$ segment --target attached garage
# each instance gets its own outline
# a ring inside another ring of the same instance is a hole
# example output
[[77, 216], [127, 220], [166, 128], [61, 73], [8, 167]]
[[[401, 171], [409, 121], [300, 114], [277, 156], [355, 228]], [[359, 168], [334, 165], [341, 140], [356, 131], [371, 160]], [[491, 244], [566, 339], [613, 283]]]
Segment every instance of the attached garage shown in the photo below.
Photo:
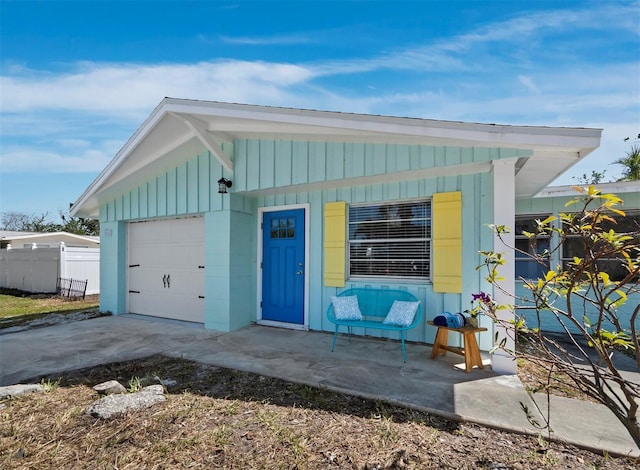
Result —
[[128, 223], [128, 264], [127, 268], [128, 296], [128, 311], [132, 313], [196, 322], [204, 323], [204, 217], [191, 217], [133, 222]]

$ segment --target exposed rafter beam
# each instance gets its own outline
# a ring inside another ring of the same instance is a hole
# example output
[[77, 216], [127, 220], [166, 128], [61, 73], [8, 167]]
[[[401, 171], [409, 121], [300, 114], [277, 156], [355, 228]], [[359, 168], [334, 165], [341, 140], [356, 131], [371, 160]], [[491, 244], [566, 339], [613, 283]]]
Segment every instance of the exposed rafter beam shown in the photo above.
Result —
[[233, 171], [233, 163], [229, 157], [224, 152], [222, 148], [221, 143], [217, 141], [207, 132], [205, 123], [199, 119], [189, 115], [170, 112], [169, 114], [182, 120], [202, 143], [216, 158], [225, 169], [231, 172]]

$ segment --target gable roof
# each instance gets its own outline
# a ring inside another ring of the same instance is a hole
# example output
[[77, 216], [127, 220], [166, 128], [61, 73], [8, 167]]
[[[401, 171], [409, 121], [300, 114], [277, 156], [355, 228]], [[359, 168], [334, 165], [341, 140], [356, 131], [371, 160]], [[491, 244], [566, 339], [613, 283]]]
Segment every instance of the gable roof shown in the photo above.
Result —
[[22, 241], [27, 243], [31, 240], [38, 239], [49, 239], [54, 242], [66, 240], [71, 240], [79, 242], [96, 244], [100, 243], [100, 236], [94, 236], [80, 235], [62, 231], [56, 232], [29, 232], [7, 231], [0, 231], [0, 240], [9, 242]]
[[6, 239], [16, 237], [20, 237], [28, 235], [32, 235], [37, 234], [37, 232], [21, 231], [14, 231], [0, 230], [0, 239]]
[[533, 154], [517, 164], [516, 188], [518, 197], [531, 196], [546, 186], [558, 176], [598, 147], [602, 129], [486, 124], [323, 111], [165, 98], [160, 103], [70, 209], [71, 216], [95, 217], [101, 203], [138, 184], [207, 150], [229, 171], [233, 171], [233, 162], [222, 150], [222, 142], [232, 142], [236, 139], [262, 139], [401, 144], [416, 145], [443, 145], [467, 147], [497, 147], [529, 150]]

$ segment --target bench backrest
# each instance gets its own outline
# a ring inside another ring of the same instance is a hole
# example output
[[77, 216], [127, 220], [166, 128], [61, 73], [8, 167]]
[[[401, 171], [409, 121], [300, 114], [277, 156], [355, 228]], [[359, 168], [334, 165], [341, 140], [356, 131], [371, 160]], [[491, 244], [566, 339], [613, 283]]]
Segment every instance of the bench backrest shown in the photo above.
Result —
[[[339, 293], [338, 296], [357, 296], [360, 310], [365, 317], [386, 317], [392, 305], [395, 300], [404, 301], [418, 301], [419, 299], [408, 291], [396, 289], [351, 288]], [[420, 305], [416, 314], [414, 324], [421, 319], [421, 309], [422, 305]], [[333, 308], [331, 304], [329, 309]]]

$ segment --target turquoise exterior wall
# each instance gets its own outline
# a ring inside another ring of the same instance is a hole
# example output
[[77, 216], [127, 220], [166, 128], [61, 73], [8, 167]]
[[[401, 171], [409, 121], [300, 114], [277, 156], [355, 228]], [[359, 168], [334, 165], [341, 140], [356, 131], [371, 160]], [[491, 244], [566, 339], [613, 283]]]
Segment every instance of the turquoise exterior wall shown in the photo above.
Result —
[[[184, 163], [124, 193], [120, 196], [102, 204], [100, 212], [101, 222], [136, 220], [194, 214], [200, 214], [211, 211], [224, 210], [225, 201], [217, 191], [218, 187], [217, 180], [222, 177], [232, 178], [209, 152], [203, 152]], [[228, 145], [223, 148], [233, 148]]]
[[[296, 185], [329, 182], [350, 178], [365, 177], [475, 163], [481, 163], [499, 159], [528, 156], [531, 152], [514, 149], [469, 148], [407, 145], [280, 141], [248, 140], [239, 140], [234, 143], [235, 154], [234, 159], [233, 191], [239, 192], [277, 188], [285, 188]], [[388, 199], [393, 199], [394, 194], [390, 194]]]
[[[205, 264], [207, 268], [205, 272], [205, 328], [226, 331], [234, 330], [247, 325], [256, 319], [255, 313], [257, 309], [256, 298], [257, 268], [256, 236], [257, 230], [256, 212], [234, 211], [229, 210], [205, 213], [205, 222], [206, 243], [205, 252]], [[231, 205], [244, 206], [244, 197], [229, 193], [225, 198], [238, 201]]]
[[126, 223], [115, 221], [101, 221], [100, 236], [101, 241], [100, 250], [101, 254], [100, 267], [100, 311], [115, 314], [126, 313], [126, 298], [124, 294], [126, 291], [126, 249], [127, 240], [126, 233]]
[[231, 264], [230, 252], [228, 248], [231, 236], [230, 227], [230, 211], [218, 211], [205, 214], [205, 231], [206, 235], [205, 258], [205, 263], [207, 267], [205, 271], [205, 328], [223, 331], [230, 331], [231, 298], [229, 298], [230, 284], [230, 278], [228, 274]]
[[[119, 313], [126, 312], [126, 221], [199, 214], [204, 216], [206, 237], [205, 258], [205, 327], [225, 331], [236, 329], [255, 321], [257, 309], [257, 261], [258, 208], [304, 203], [309, 205], [310, 251], [306, 269], [309, 280], [309, 329], [332, 331], [334, 326], [327, 322], [325, 315], [331, 296], [341, 289], [323, 287], [323, 213], [325, 202], [338, 201], [359, 203], [431, 197], [436, 192], [461, 191], [463, 211], [463, 294], [434, 293], [430, 283], [374, 281], [364, 283], [348, 282], [346, 287], [365, 286], [408, 289], [421, 300], [427, 320], [444, 311], [461, 311], [468, 308], [472, 293], [490, 290], [477, 268], [480, 262], [478, 251], [492, 248], [493, 235], [485, 225], [493, 221], [493, 178], [489, 172], [342, 187], [337, 189], [325, 189], [322, 185], [345, 179], [414, 171], [525, 156], [528, 152], [511, 149], [500, 149], [310, 142], [241, 140], [224, 147], [234, 161], [234, 173], [227, 173], [213, 156], [204, 152], [101, 205], [102, 229], [112, 228], [112, 239], [102, 236], [104, 266], [101, 307]], [[410, 332], [408, 340], [433, 342], [436, 330], [425, 325]], [[228, 195], [217, 194], [217, 180], [223, 176], [234, 182]], [[486, 350], [492, 346], [492, 331], [480, 335], [480, 347]], [[396, 333], [376, 331], [358, 332], [397, 339]], [[296, 185], [307, 185], [304, 190]]]
[[[359, 203], [432, 197], [435, 192], [452, 191], [462, 191], [463, 211], [463, 294], [434, 293], [430, 282], [402, 282], [385, 280], [361, 282], [347, 281], [345, 288], [362, 287], [405, 289], [416, 295], [422, 303], [425, 320], [430, 319], [444, 311], [462, 311], [468, 308], [472, 292], [490, 291], [490, 287], [483, 278], [482, 273], [475, 269], [481, 262], [477, 251], [489, 249], [493, 243], [492, 232], [484, 225], [492, 222], [493, 214], [492, 204], [493, 192], [492, 174], [486, 173], [464, 176], [435, 178], [409, 182], [400, 182], [335, 189], [315, 192], [275, 195], [258, 199], [258, 207], [267, 207], [308, 203], [310, 207], [310, 258], [307, 264], [307, 272], [310, 276], [309, 327], [314, 330], [334, 331], [334, 326], [326, 318], [326, 311], [331, 301], [331, 297], [344, 289], [323, 286], [323, 210], [325, 202], [344, 201], [351, 203]], [[436, 329], [425, 324], [408, 332], [407, 340], [433, 343]], [[399, 333], [377, 330], [356, 330], [355, 333], [387, 338], [399, 339]], [[487, 350], [492, 346], [492, 333], [481, 334], [479, 344], [482, 349]], [[460, 339], [452, 335], [452, 344]]]
[[[576, 191], [575, 196], [550, 197], [525, 199], [516, 201], [516, 215], [541, 215], [567, 213], [580, 208], [580, 203], [566, 208], [566, 204], [580, 194]], [[538, 327], [545, 331], [564, 332], [563, 328], [550, 311], [542, 311], [540, 315], [540, 325], [534, 311], [519, 310], [518, 314], [524, 316], [529, 327]], [[625, 201], [620, 207], [623, 211], [636, 210], [640, 209], [640, 191], [615, 194]], [[619, 308], [618, 313], [621, 319], [627, 319], [627, 326], [632, 312], [640, 302], [640, 292], [629, 295], [627, 302]], [[524, 285], [524, 281], [516, 281], [516, 297], [523, 298], [530, 298], [530, 292]], [[556, 251], [551, 260], [551, 265], [556, 266], [561, 263], [560, 254]], [[572, 305], [573, 311], [584, 312], [581, 302], [575, 301]], [[595, 319], [597, 315], [593, 309], [586, 312], [591, 319]], [[568, 328], [573, 332], [578, 332], [577, 328], [567, 323]], [[640, 318], [635, 325], [640, 330]]]

